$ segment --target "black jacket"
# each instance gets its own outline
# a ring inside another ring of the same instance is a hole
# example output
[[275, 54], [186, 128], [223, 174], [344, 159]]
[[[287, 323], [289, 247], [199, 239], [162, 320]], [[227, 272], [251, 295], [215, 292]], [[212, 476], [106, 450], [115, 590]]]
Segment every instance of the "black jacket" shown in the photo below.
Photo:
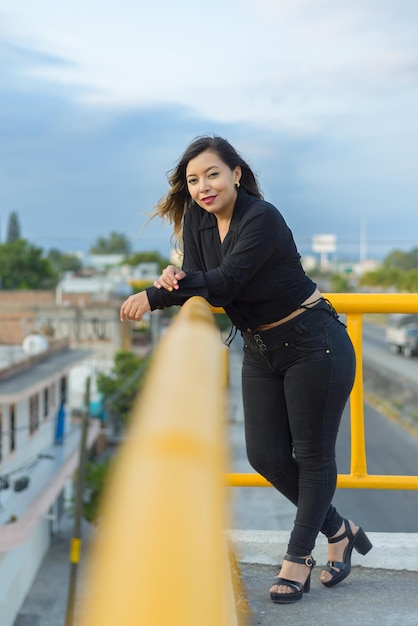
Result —
[[216, 217], [194, 203], [185, 215], [183, 229], [184, 252], [183, 269], [188, 275], [179, 282], [179, 289], [171, 292], [153, 287], [146, 289], [152, 310], [182, 304], [189, 298], [196, 295], [202, 296], [213, 306], [222, 307], [239, 330], [254, 329], [261, 325], [276, 321], [288, 315], [314, 292], [316, 285], [305, 274], [290, 230], [279, 211], [271, 204], [250, 195], [240, 188], [228, 232], [222, 244], [219, 236]]

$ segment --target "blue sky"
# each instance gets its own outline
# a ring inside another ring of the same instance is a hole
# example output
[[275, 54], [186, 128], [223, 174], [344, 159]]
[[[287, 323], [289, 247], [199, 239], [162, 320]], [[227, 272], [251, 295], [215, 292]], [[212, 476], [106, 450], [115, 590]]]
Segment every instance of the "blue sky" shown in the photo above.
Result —
[[358, 259], [361, 232], [365, 233], [368, 257], [382, 257], [396, 247], [407, 250], [418, 246], [418, 3], [414, 0], [356, 0], [346, 3], [329, 0], [213, 0], [208, 5], [187, 0], [146, 2], [142, 0], [72, 0], [71, 4], [49, 0], [0, 0], [0, 232], [4, 240], [9, 213], [18, 212], [23, 236], [36, 245], [68, 251], [86, 250], [101, 236], [120, 231], [130, 237], [134, 250], [170, 251], [170, 228], [155, 221], [143, 228], [148, 213], [167, 188], [166, 175], [191, 139], [203, 133], [227, 136], [255, 170], [266, 198], [283, 211], [303, 254], [310, 253], [313, 234], [336, 233], [338, 257]]

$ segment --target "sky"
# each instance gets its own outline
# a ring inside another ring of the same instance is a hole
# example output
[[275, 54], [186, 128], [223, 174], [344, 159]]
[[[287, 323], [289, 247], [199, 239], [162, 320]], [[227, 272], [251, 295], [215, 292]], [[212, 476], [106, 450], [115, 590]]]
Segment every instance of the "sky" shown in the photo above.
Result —
[[167, 175], [190, 142], [200, 134], [221, 135], [231, 142], [255, 171], [265, 198], [279, 208], [291, 228], [302, 255], [312, 253], [312, 237], [321, 233], [336, 235], [336, 259], [382, 258], [395, 249], [410, 250], [418, 245], [418, 3], [414, 0], [361, 0], [212, 0], [209, 4], [188, 0], [117, 0], [74, 0], [65, 3], [54, 0], [0, 0], [0, 239], [4, 242], [10, 213], [17, 212], [23, 237], [43, 249], [57, 248], [66, 252], [87, 251], [98, 239], [114, 232], [126, 234], [134, 251], [156, 251], [169, 255], [171, 227], [156, 220], [146, 224], [149, 213], [168, 188]]

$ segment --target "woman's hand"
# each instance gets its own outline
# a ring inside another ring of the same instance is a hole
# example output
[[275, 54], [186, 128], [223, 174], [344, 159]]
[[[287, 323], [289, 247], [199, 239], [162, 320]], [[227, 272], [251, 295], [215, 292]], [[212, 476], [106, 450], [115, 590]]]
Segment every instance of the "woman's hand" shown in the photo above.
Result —
[[185, 277], [186, 273], [182, 270], [170, 264], [168, 267], [164, 269], [159, 279], [154, 282], [154, 286], [159, 289], [164, 288], [171, 292], [174, 289], [179, 289], [178, 281]]
[[120, 312], [120, 317], [121, 321], [129, 320], [140, 321], [145, 313], [150, 311], [150, 306], [148, 298], [146, 291], [143, 291], [132, 295], [122, 304]]

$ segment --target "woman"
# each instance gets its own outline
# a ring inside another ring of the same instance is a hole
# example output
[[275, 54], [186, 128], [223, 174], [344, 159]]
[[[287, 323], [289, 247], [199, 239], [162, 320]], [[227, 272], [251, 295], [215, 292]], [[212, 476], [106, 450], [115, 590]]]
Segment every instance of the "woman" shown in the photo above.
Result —
[[278, 603], [296, 602], [309, 590], [315, 541], [320, 530], [329, 540], [328, 562], [321, 574], [321, 583], [330, 588], [347, 577], [351, 569], [351, 555], [353, 548], [365, 555], [372, 546], [365, 533], [350, 520], [343, 519], [331, 503], [336, 486], [335, 444], [341, 416], [352, 387], [355, 371], [355, 354], [345, 327], [328, 301], [323, 298], [313, 282], [303, 271], [292, 234], [278, 210], [262, 198], [255, 175], [245, 161], [225, 139], [218, 137], [200, 137], [188, 147], [169, 177], [170, 190], [156, 207], [156, 214], [174, 225], [174, 235], [183, 241], [183, 260], [182, 269], [169, 265], [152, 287], [129, 297], [121, 307], [121, 319], [140, 320], [145, 312], [183, 303], [192, 296], [202, 296], [215, 306], [223, 307], [244, 340], [242, 383], [247, 454], [251, 465], [297, 507], [296, 517], [281, 569], [270, 590], [271, 599]]

